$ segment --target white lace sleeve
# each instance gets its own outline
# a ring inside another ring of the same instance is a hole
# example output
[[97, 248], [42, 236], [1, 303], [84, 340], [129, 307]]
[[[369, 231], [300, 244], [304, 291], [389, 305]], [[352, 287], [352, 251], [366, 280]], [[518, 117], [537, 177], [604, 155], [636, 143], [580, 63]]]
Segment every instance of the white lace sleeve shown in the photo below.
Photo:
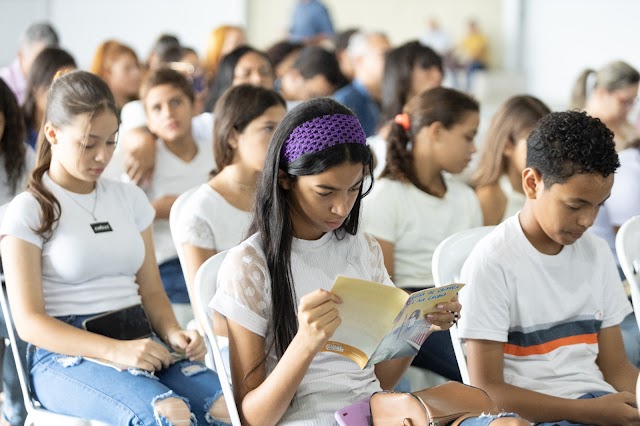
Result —
[[229, 251], [218, 274], [216, 294], [210, 304], [211, 308], [256, 334], [265, 337], [267, 330], [268, 320], [270, 316], [271, 296], [270, 282], [264, 257], [255, 247], [246, 242]]
[[184, 244], [188, 244], [205, 249], [214, 250], [216, 246], [213, 232], [206, 220], [194, 214], [184, 214], [180, 222], [178, 238], [179, 242]]
[[385, 267], [383, 254], [380, 246], [376, 239], [371, 235], [367, 233], [363, 233], [369, 249], [370, 269], [372, 276], [372, 281], [383, 283], [389, 285], [394, 285]]

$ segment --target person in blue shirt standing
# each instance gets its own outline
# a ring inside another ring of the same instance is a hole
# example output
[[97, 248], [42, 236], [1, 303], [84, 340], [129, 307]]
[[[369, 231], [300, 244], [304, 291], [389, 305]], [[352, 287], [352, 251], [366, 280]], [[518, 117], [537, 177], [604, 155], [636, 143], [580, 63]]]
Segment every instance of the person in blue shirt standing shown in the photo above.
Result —
[[292, 16], [291, 24], [289, 28], [289, 38], [291, 41], [312, 44], [317, 43], [327, 38], [332, 37], [335, 33], [332, 21], [327, 9], [319, 0], [300, 0], [295, 4]]

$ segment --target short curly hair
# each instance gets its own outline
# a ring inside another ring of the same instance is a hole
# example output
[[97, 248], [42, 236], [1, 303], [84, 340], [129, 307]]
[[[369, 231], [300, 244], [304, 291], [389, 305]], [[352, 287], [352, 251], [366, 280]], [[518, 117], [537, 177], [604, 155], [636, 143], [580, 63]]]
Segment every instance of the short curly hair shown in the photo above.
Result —
[[606, 127], [598, 118], [594, 118], [583, 112], [573, 111], [551, 113], [541, 119], [527, 140], [527, 153], [526, 166], [534, 168], [541, 174], [546, 190], [556, 183], [563, 183], [576, 174], [596, 173], [602, 176], [606, 177], [615, 172], [620, 165], [613, 138], [613, 132]]

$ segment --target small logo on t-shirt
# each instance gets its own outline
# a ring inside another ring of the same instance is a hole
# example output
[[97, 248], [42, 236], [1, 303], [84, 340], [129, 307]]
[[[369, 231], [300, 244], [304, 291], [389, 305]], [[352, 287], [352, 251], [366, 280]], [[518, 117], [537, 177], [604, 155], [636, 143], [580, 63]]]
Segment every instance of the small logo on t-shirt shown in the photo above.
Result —
[[95, 223], [92, 223], [91, 226], [93, 230], [93, 232], [97, 234], [97, 233], [112, 232], [113, 230], [108, 222], [99, 222]]

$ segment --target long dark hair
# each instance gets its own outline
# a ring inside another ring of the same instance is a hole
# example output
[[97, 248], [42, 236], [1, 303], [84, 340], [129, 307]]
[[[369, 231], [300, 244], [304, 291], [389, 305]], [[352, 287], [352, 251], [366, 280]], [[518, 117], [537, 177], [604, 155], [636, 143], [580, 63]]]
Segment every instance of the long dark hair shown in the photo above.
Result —
[[26, 97], [23, 106], [23, 113], [26, 125], [28, 129], [34, 129], [38, 121], [37, 116], [37, 91], [40, 89], [47, 89], [51, 84], [57, 72], [65, 68], [76, 68], [77, 66], [73, 57], [66, 51], [62, 49], [53, 47], [49, 47], [42, 50], [35, 58], [27, 78], [26, 91]]
[[410, 143], [422, 127], [429, 126], [435, 122], [440, 122], [447, 130], [463, 120], [468, 112], [479, 112], [479, 103], [466, 94], [452, 89], [438, 87], [423, 92], [413, 97], [404, 108], [404, 112], [410, 117], [410, 129], [406, 130], [396, 123], [392, 122], [388, 140], [388, 147], [385, 167], [381, 173], [381, 177], [410, 182], [419, 188], [428, 192], [419, 182], [416, 175], [413, 154]]
[[233, 132], [242, 133], [247, 126], [254, 120], [264, 114], [266, 110], [273, 106], [279, 105], [286, 109], [286, 103], [280, 94], [272, 90], [247, 84], [242, 84], [228, 89], [218, 101], [214, 112], [215, 124], [213, 139], [214, 156], [216, 164], [215, 173], [219, 173], [225, 167], [232, 163], [235, 149], [229, 145], [229, 141]]
[[380, 125], [384, 124], [395, 117], [395, 115], [401, 113], [403, 107], [409, 99], [411, 88], [414, 67], [418, 66], [425, 70], [436, 67], [443, 74], [443, 62], [441, 57], [431, 48], [423, 45], [417, 41], [411, 41], [389, 51], [385, 55], [384, 75], [382, 83], [382, 109], [380, 119]]
[[[293, 237], [293, 227], [290, 215], [288, 196], [280, 181], [284, 178], [294, 182], [297, 177], [319, 174], [331, 168], [345, 163], [362, 164], [364, 170], [370, 177], [364, 180], [373, 183], [372, 168], [372, 153], [367, 145], [348, 143], [340, 144], [316, 153], [305, 154], [288, 164], [280, 157], [283, 145], [293, 130], [302, 124], [315, 118], [335, 114], [354, 115], [349, 109], [329, 98], [317, 98], [301, 104], [289, 112], [274, 133], [266, 156], [264, 169], [258, 184], [255, 201], [255, 212], [249, 234], [258, 232], [265, 255], [271, 283], [271, 299], [272, 305], [270, 323], [273, 328], [275, 351], [278, 357], [282, 356], [297, 332], [296, 297], [291, 268], [291, 249]], [[342, 238], [347, 234], [357, 234], [361, 200], [370, 190], [370, 184], [367, 189], [361, 188], [357, 199], [345, 222], [334, 232], [338, 238]]]
[[7, 183], [10, 189], [10, 194], [16, 195], [18, 181], [25, 171], [26, 163], [25, 157], [27, 148], [24, 142], [25, 136], [25, 128], [22, 114], [15, 96], [11, 90], [4, 81], [0, 78], [0, 111], [4, 116], [5, 123], [3, 131], [0, 138], [0, 154], [3, 158], [4, 162], [4, 167], [7, 178]]
[[[118, 118], [118, 110], [113, 96], [107, 84], [97, 76], [91, 73], [82, 71], [75, 71], [61, 76], [52, 83], [48, 93], [46, 109], [43, 121], [43, 127], [48, 121], [58, 127], [70, 125], [74, 118], [83, 114], [89, 114], [89, 121], [98, 113], [105, 111], [110, 111]], [[40, 131], [38, 143], [37, 159], [36, 166], [32, 172], [29, 180], [27, 190], [33, 194], [41, 208], [41, 223], [39, 228], [34, 231], [45, 238], [49, 238], [57, 221], [59, 220], [61, 209], [58, 201], [42, 182], [43, 175], [50, 167], [52, 156], [50, 144], [45, 140], [44, 131]]]
[[271, 62], [265, 53], [250, 46], [240, 46], [226, 55], [220, 60], [215, 77], [210, 88], [209, 96], [205, 104], [205, 110], [209, 111], [213, 110], [217, 101], [228, 88], [233, 84], [235, 68], [242, 57], [248, 53], [255, 53], [263, 57], [268, 64], [272, 67], [273, 74], [273, 67]]

